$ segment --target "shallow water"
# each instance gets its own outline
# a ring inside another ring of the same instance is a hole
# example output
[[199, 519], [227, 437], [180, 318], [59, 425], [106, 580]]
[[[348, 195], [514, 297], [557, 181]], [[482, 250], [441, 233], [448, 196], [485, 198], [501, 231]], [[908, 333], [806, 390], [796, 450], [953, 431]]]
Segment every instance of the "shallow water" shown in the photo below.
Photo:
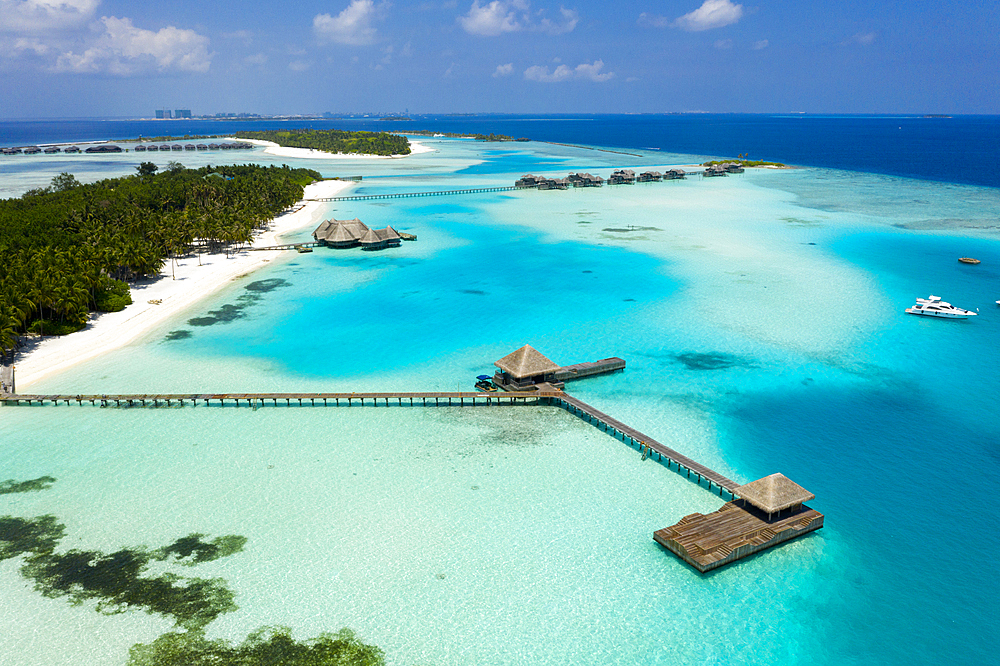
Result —
[[[299, 255], [236, 282], [137, 343], [40, 383], [32, 390], [73, 392], [464, 390], [499, 357], [528, 342], [561, 364], [618, 355], [629, 361], [627, 372], [571, 384], [571, 393], [742, 483], [780, 471], [818, 495], [812, 506], [828, 516], [823, 531], [702, 577], [652, 542], [651, 533], [690, 512], [715, 510], [720, 498], [557, 408], [368, 408], [2, 409], [0, 478], [57, 477], [49, 491], [0, 496], [0, 515], [56, 514], [68, 527], [64, 548], [154, 547], [191, 532], [248, 536], [245, 552], [198, 567], [198, 576], [222, 576], [236, 593], [239, 610], [209, 624], [209, 635], [239, 639], [263, 624], [288, 624], [300, 639], [347, 625], [386, 650], [391, 664], [738, 663], [916, 663], [990, 660], [998, 533], [974, 511], [997, 486], [1000, 405], [996, 397], [1000, 244], [984, 231], [944, 225], [942, 220], [989, 218], [1000, 205], [996, 190], [810, 169], [614, 188], [342, 203], [329, 214], [412, 231], [420, 239], [389, 252], [327, 251]], [[10, 560], [0, 563], [0, 587], [30, 610], [0, 612], [0, 652], [29, 643], [18, 663], [125, 663], [127, 647], [169, 630], [169, 621], [135, 612], [109, 617], [35, 594]], [[438, 153], [350, 166], [365, 176], [358, 193], [501, 185], [528, 171], [550, 174], [624, 166], [617, 155], [531, 144], [494, 148], [466, 141], [433, 141]], [[901, 314], [914, 298], [932, 292], [982, 314], [968, 322], [928, 320]], [[957, 264], [964, 254], [984, 260], [980, 267]], [[341, 165], [302, 161], [326, 174]]]

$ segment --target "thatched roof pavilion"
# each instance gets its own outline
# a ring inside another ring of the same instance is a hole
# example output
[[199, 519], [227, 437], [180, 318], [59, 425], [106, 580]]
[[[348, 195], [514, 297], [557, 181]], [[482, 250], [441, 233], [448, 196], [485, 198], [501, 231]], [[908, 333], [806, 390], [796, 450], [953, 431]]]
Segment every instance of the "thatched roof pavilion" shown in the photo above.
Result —
[[357, 218], [350, 220], [342, 220], [330, 219], [323, 222], [315, 229], [312, 235], [316, 241], [325, 246], [340, 248], [353, 247], [359, 245], [364, 249], [381, 249], [391, 246], [399, 246], [401, 239], [399, 235], [390, 225], [383, 229], [371, 229]]
[[744, 485], [738, 486], [735, 490], [735, 495], [768, 514], [774, 514], [786, 509], [796, 507], [815, 498], [816, 496], [778, 472]]
[[526, 345], [493, 363], [499, 369], [494, 376], [494, 383], [506, 390], [519, 390], [530, 389], [540, 383], [551, 383], [557, 388], [561, 388], [562, 384], [555, 381], [555, 373], [562, 368], [529, 345]]

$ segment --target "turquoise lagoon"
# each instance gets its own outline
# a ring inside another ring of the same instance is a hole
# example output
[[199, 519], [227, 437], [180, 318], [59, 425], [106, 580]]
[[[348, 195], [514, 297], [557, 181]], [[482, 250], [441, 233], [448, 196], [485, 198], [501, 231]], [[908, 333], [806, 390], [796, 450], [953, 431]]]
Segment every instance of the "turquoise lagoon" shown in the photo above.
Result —
[[[561, 364], [619, 355], [630, 363], [627, 372], [570, 385], [573, 394], [743, 483], [780, 470], [818, 495], [813, 506], [828, 516], [823, 531], [702, 577], [652, 542], [651, 533], [688, 513], [717, 509], [721, 498], [557, 408], [364, 408], [2, 409], [0, 479], [58, 478], [48, 491], [0, 496], [0, 515], [56, 515], [68, 530], [60, 548], [156, 547], [193, 532], [247, 536], [244, 552], [198, 566], [197, 576], [224, 578], [239, 607], [208, 625], [207, 636], [240, 640], [262, 625], [289, 625], [300, 640], [347, 626], [385, 650], [390, 664], [887, 664], [992, 662], [999, 539], [991, 506], [1000, 460], [997, 336], [1000, 329], [1000, 245], [988, 227], [1000, 217], [997, 190], [822, 169], [752, 170], [741, 176], [560, 192], [518, 192], [334, 204], [328, 214], [416, 232], [420, 240], [383, 253], [325, 251], [293, 256], [235, 282], [139, 342], [30, 387], [36, 391], [116, 392], [464, 390], [499, 357], [528, 342]], [[425, 140], [437, 151], [400, 160], [294, 162], [333, 175], [364, 175], [358, 194], [507, 184], [524, 172], [551, 174], [692, 163], [701, 157], [638, 151], [629, 155], [533, 143], [501, 146], [456, 140]], [[125, 664], [129, 647], [172, 630], [169, 620], [137, 611], [110, 616], [42, 596], [20, 574], [16, 559], [0, 562], [0, 654], [15, 664]], [[981, 314], [971, 322], [930, 321], [901, 314], [914, 298], [932, 292]], [[45, 183], [53, 174], [41, 168], [17, 175], [25, 188]], [[967, 254], [984, 260], [980, 267], [957, 264]]]

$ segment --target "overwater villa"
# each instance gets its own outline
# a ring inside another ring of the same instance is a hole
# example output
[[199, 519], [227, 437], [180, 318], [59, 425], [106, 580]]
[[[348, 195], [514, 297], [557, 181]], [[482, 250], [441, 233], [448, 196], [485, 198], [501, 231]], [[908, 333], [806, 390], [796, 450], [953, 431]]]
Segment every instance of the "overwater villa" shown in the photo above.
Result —
[[624, 184], [634, 184], [636, 180], [635, 172], [630, 169], [620, 169], [613, 172], [607, 181], [609, 185]]
[[816, 498], [813, 494], [779, 473], [734, 488], [732, 492], [736, 499], [723, 505], [718, 511], [704, 515], [697, 512], [684, 517], [675, 525], [654, 532], [654, 540], [703, 573], [730, 563], [821, 528], [825, 517], [803, 503]]
[[716, 164], [708, 167], [703, 171], [703, 176], [708, 177], [719, 177], [727, 175], [727, 171], [725, 167], [721, 164]]
[[85, 152], [88, 153], [122, 153], [122, 148], [116, 145], [108, 144], [103, 144], [101, 145], [88, 147]]
[[663, 180], [669, 180], [682, 179], [686, 177], [686, 172], [682, 169], [677, 168], [669, 170], [663, 174]]
[[599, 176], [595, 176], [589, 173], [570, 173], [567, 179], [574, 187], [601, 187], [605, 182], [603, 178]]
[[560, 179], [543, 178], [538, 181], [538, 189], [543, 190], [564, 190], [568, 188], [569, 184], [569, 180], [564, 178]]
[[493, 384], [506, 391], [526, 391], [563, 389], [565, 382], [624, 370], [627, 364], [622, 358], [614, 357], [566, 366], [560, 366], [529, 345], [526, 345], [493, 363], [498, 368], [493, 378]]
[[741, 164], [737, 162], [728, 162], [723, 165], [728, 173], [743, 173], [745, 170]]
[[648, 171], [640, 174], [637, 178], [638, 182], [656, 182], [661, 181], [662, 177], [662, 173], [655, 171]]
[[537, 187], [539, 183], [539, 178], [531, 174], [525, 174], [519, 179], [515, 181], [515, 187], [522, 188], [528, 188]]
[[399, 246], [401, 242], [401, 237], [391, 226], [381, 229], [371, 229], [358, 218], [351, 220], [343, 220], [329, 219], [320, 224], [312, 234], [314, 238], [320, 245], [336, 248], [343, 248], [360, 247], [366, 250], [376, 250]]

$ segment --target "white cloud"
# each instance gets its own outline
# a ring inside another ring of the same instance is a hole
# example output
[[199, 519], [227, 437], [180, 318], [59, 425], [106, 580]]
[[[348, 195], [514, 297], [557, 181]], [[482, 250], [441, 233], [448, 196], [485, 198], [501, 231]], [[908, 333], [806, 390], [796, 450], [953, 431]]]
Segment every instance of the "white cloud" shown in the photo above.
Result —
[[496, 78], [510, 76], [513, 72], [513, 63], [507, 63], [509, 64], [498, 65], [492, 76]]
[[349, 6], [342, 11], [335, 17], [325, 13], [317, 15], [313, 21], [314, 32], [322, 39], [350, 45], [365, 45], [373, 43], [376, 37], [376, 29], [371, 25], [377, 11], [373, 0], [352, 0]]
[[650, 15], [644, 12], [640, 14], [638, 21], [637, 21], [639, 25], [643, 25], [660, 28], [671, 27], [672, 22], [669, 18], [662, 16]]
[[672, 25], [688, 31], [701, 31], [726, 26], [736, 22], [743, 16], [743, 7], [739, 4], [734, 4], [729, 0], [705, 0], [701, 7], [677, 19]]
[[295, 72], [302, 72], [308, 70], [312, 66], [312, 62], [309, 61], [297, 60], [289, 62], [288, 69]]
[[769, 40], [765, 39], [761, 40], [755, 42], [752, 47], [753, 50], [763, 50], [769, 46]]
[[564, 65], [560, 65], [550, 72], [548, 66], [532, 66], [525, 70], [523, 77], [527, 80], [550, 83], [582, 79], [598, 82], [603, 82], [615, 77], [614, 72], [601, 73], [604, 66], [603, 61], [597, 60], [592, 64], [583, 63], [574, 68]]
[[568, 33], [574, 30], [579, 21], [579, 14], [574, 10], [568, 10], [560, 6], [560, 11], [562, 18], [562, 22], [554, 22], [547, 18], [542, 18], [539, 23], [537, 29], [552, 35], [556, 35]]
[[496, 36], [504, 33], [520, 30], [521, 26], [515, 18], [515, 12], [510, 10], [510, 5], [500, 0], [494, 0], [485, 6], [481, 6], [478, 0], [474, 0], [468, 14], [458, 17], [458, 21], [464, 30], [470, 34], [486, 36]]
[[714, 44], [715, 48], [724, 50], [727, 49], [731, 49], [733, 46], [733, 39], [724, 39], [722, 40], [717, 40]]
[[21, 38], [16, 40], [13, 46], [13, 50], [17, 53], [21, 53], [26, 51], [30, 51], [40, 56], [45, 55], [51, 51], [51, 47], [43, 43], [36, 39], [28, 38], [29, 39]]
[[208, 53], [209, 39], [193, 31], [170, 26], [155, 32], [135, 27], [129, 18], [101, 17], [105, 30], [93, 45], [81, 54], [66, 52], [58, 57], [54, 69], [60, 72], [91, 73], [104, 72], [124, 76], [154, 69], [161, 71], [173, 70], [203, 72], [208, 71], [213, 54]]
[[268, 61], [268, 57], [263, 53], [258, 53], [244, 58], [244, 63], [248, 65], [253, 65], [257, 66], [264, 65]]
[[81, 26], [91, 19], [101, 0], [0, 0], [0, 32], [31, 33], [45, 32]]
[[869, 45], [875, 42], [876, 33], [872, 32], [867, 33], [857, 33], [844, 43], [851, 43], [863, 45]]

